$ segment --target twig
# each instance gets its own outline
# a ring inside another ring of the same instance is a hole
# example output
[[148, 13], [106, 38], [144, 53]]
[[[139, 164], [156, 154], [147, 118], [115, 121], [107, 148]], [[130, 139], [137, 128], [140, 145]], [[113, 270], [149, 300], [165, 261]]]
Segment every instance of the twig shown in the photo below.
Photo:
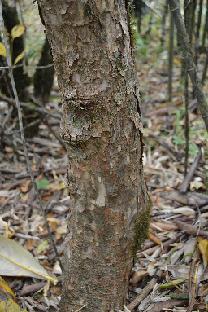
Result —
[[43, 121], [45, 123], [49, 130], [53, 135], [59, 142], [66, 152], [67, 149], [65, 144], [60, 135], [55, 132], [48, 122], [46, 118], [44, 118]]
[[197, 72], [196, 67], [194, 63], [193, 57], [191, 49], [189, 42], [189, 38], [187, 34], [182, 16], [181, 17], [179, 2], [178, 0], [168, 0], [169, 6], [171, 11], [174, 18], [178, 36], [178, 40], [180, 44], [182, 55], [186, 64], [188, 73], [193, 85], [193, 88], [197, 99], [198, 105], [200, 111], [206, 127], [207, 133], [208, 131], [208, 106], [205, 95], [202, 91], [201, 84], [197, 76]]
[[17, 65], [12, 65], [11, 67], [7, 66], [0, 66], [0, 70], [5, 70], [5, 69], [9, 70], [11, 68], [13, 69], [23, 67], [23, 66], [27, 68], [35, 68], [42, 69], [49, 68], [54, 66], [54, 64], [40, 65], [28, 65], [24, 66], [24, 64], [19, 64]]
[[[168, 239], [162, 243], [163, 250], [167, 250], [166, 251], [170, 248], [172, 244], [176, 243], [179, 239], [180, 237], [181, 239], [181, 234], [177, 235], [175, 238], [169, 239]], [[145, 253], [143, 254], [149, 255], [153, 254], [158, 247], [159, 246], [153, 246], [155, 247], [151, 247], [145, 250], [140, 251], [140, 253]]]
[[152, 306], [150, 312], [158, 312], [165, 311], [171, 309], [172, 312], [172, 309], [171, 308], [177, 307], [182, 305], [183, 307], [184, 305], [184, 301], [178, 300], [166, 300], [168, 301], [160, 302], [156, 302], [153, 307]]
[[179, 189], [181, 193], [186, 193], [188, 191], [189, 185], [193, 178], [195, 172], [202, 157], [202, 151], [200, 147], [199, 146], [199, 150], [198, 153], [193, 162], [190, 168], [188, 173], [185, 177], [184, 180], [181, 185]]
[[175, 161], [175, 159], [180, 161], [181, 157], [183, 157], [183, 153], [176, 152], [169, 144], [155, 135], [153, 134], [148, 134], [147, 136], [151, 138], [157, 142], [164, 148], [165, 148], [170, 155]]
[[171, 309], [172, 312], [172, 309], [170, 308], [173, 308], [177, 306], [184, 306], [184, 301], [180, 300], [168, 300], [164, 302], [156, 302], [153, 306], [152, 305], [150, 310], [145, 310], [145, 312], [147, 311], [156, 312], [166, 311], [170, 309]]
[[192, 262], [190, 267], [189, 274], [189, 294], [189, 306], [187, 310], [187, 312], [192, 312], [196, 299], [195, 300], [196, 295], [197, 285], [196, 279], [198, 267], [197, 262], [197, 255], [196, 251], [195, 251]]
[[195, 235], [198, 236], [202, 236], [206, 238], [208, 238], [208, 232], [203, 230], [198, 230], [195, 226], [188, 224], [187, 223], [176, 220], [174, 222], [178, 227], [181, 230], [189, 234]]
[[149, 294], [156, 284], [157, 283], [157, 279], [155, 278], [153, 278], [142, 291], [131, 303], [127, 306], [128, 310], [132, 311], [133, 309], [139, 305], [141, 301], [145, 299], [148, 294]]
[[45, 286], [46, 283], [44, 282], [41, 282], [37, 283], [29, 285], [25, 285], [21, 291], [20, 290], [19, 296], [24, 296], [28, 294], [33, 293], [41, 289]]
[[183, 194], [178, 191], [172, 191], [170, 192], [161, 192], [161, 196], [166, 199], [168, 200], [175, 201], [184, 205], [188, 205], [196, 207], [200, 207], [204, 206], [208, 204], [208, 195], [202, 193], [194, 192], [187, 192], [185, 195]]
[[15, 234], [15, 238], [16, 237], [24, 239], [36, 240], [40, 240], [40, 238], [39, 237], [26, 234], [19, 233], [15, 232], [14, 236]]
[[75, 312], [79, 312], [80, 311], [88, 305], [86, 304], [82, 306], [82, 307], [75, 311]]
[[[39, 113], [44, 115], [48, 115], [56, 119], [60, 120], [60, 116], [57, 115], [50, 112], [39, 104], [38, 102], [33, 103], [23, 102], [21, 102], [21, 106], [27, 108], [28, 110], [35, 111]], [[7, 97], [8, 96], [2, 95], [0, 92], [0, 99], [7, 102], [12, 105], [15, 106], [16, 106], [16, 104], [15, 99]], [[39, 106], [39, 107], [33, 105], [35, 104]], [[31, 105], [32, 104], [32, 107]]]

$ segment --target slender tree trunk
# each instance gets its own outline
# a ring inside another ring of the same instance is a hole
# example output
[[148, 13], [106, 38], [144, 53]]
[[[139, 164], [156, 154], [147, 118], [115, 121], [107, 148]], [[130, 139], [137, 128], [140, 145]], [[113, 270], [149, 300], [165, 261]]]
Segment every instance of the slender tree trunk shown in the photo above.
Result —
[[75, 0], [65, 1], [41, 0], [39, 1], [52, 51], [63, 103], [63, 120], [62, 129], [63, 137], [67, 145], [69, 162], [68, 171], [68, 180], [72, 211], [69, 223], [69, 233], [65, 248], [66, 254], [66, 263], [64, 275], [65, 280], [60, 311], [77, 311], [98, 312], [117, 311], [123, 308], [127, 295], [128, 281], [133, 259], [133, 253], [144, 238], [148, 229], [149, 213], [149, 203], [143, 178], [142, 157], [142, 139], [137, 84], [131, 50], [126, 8], [124, 0], [109, 1], [105, 0]]
[[173, 66], [174, 48], [174, 22], [172, 14], [170, 12], [170, 20], [169, 37], [168, 55], [168, 99], [170, 103], [172, 100], [172, 86], [173, 70]]

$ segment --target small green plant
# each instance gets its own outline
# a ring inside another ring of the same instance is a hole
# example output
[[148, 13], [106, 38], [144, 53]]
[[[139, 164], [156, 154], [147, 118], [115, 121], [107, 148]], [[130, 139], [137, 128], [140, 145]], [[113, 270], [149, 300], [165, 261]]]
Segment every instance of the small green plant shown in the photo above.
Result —
[[[196, 144], [193, 142], [196, 142], [198, 138], [202, 139], [203, 140], [207, 140], [208, 136], [205, 130], [202, 126], [202, 121], [200, 120], [192, 124], [190, 124], [190, 130], [189, 128], [190, 134], [189, 153], [191, 157], [195, 157], [196, 156], [198, 152], [198, 148]], [[177, 148], [178, 149], [184, 148], [185, 144], [184, 129], [184, 108], [180, 108], [182, 109], [178, 109], [175, 113], [175, 132], [173, 136], [173, 142]]]
[[40, 180], [38, 180], [36, 181], [36, 185], [38, 190], [43, 190], [47, 189], [49, 185], [49, 181], [45, 178], [44, 178]]
[[176, 111], [175, 128], [175, 133], [173, 137], [173, 142], [177, 147], [181, 145], [184, 145], [185, 143], [184, 137], [184, 133], [181, 123], [182, 117], [184, 114], [184, 109], [180, 109], [182, 110], [178, 110]]

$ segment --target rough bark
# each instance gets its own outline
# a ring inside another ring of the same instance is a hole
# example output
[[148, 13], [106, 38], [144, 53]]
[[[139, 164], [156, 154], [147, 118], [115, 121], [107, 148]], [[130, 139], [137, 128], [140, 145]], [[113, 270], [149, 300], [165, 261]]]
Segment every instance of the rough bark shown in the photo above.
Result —
[[142, 141], [137, 84], [130, 42], [125, 0], [110, 1], [106, 0], [66, 0], [39, 0], [47, 32], [52, 49], [53, 57], [63, 103], [63, 116], [62, 133], [68, 149], [69, 164], [68, 169], [68, 180], [72, 211], [69, 223], [69, 234], [65, 249], [66, 253], [65, 280], [60, 311], [71, 311], [106, 312], [122, 310], [126, 298], [128, 286], [128, 280], [133, 258], [133, 251], [145, 236], [148, 227], [149, 211], [149, 203], [143, 178], [142, 157]]

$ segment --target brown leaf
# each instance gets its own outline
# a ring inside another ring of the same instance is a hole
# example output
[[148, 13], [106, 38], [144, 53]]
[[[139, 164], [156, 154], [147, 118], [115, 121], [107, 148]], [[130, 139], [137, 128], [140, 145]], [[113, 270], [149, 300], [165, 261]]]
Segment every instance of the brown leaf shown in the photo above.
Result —
[[29, 186], [31, 182], [30, 180], [28, 180], [24, 181], [22, 184], [21, 182], [20, 189], [22, 193], [27, 193], [29, 189]]
[[142, 270], [134, 272], [130, 280], [130, 283], [133, 285], [135, 285], [139, 282], [146, 276], [148, 275], [148, 272], [145, 270]]
[[208, 261], [208, 239], [203, 239], [202, 237], [198, 237], [198, 247], [201, 253], [203, 261], [204, 267], [206, 268]]
[[155, 244], [160, 245], [162, 244], [161, 240], [154, 234], [153, 233], [149, 233], [149, 239], [153, 241]]
[[158, 221], [156, 222], [152, 222], [152, 224], [159, 228], [162, 231], [172, 231], [177, 230], [177, 226], [174, 224], [168, 222], [162, 221]]

